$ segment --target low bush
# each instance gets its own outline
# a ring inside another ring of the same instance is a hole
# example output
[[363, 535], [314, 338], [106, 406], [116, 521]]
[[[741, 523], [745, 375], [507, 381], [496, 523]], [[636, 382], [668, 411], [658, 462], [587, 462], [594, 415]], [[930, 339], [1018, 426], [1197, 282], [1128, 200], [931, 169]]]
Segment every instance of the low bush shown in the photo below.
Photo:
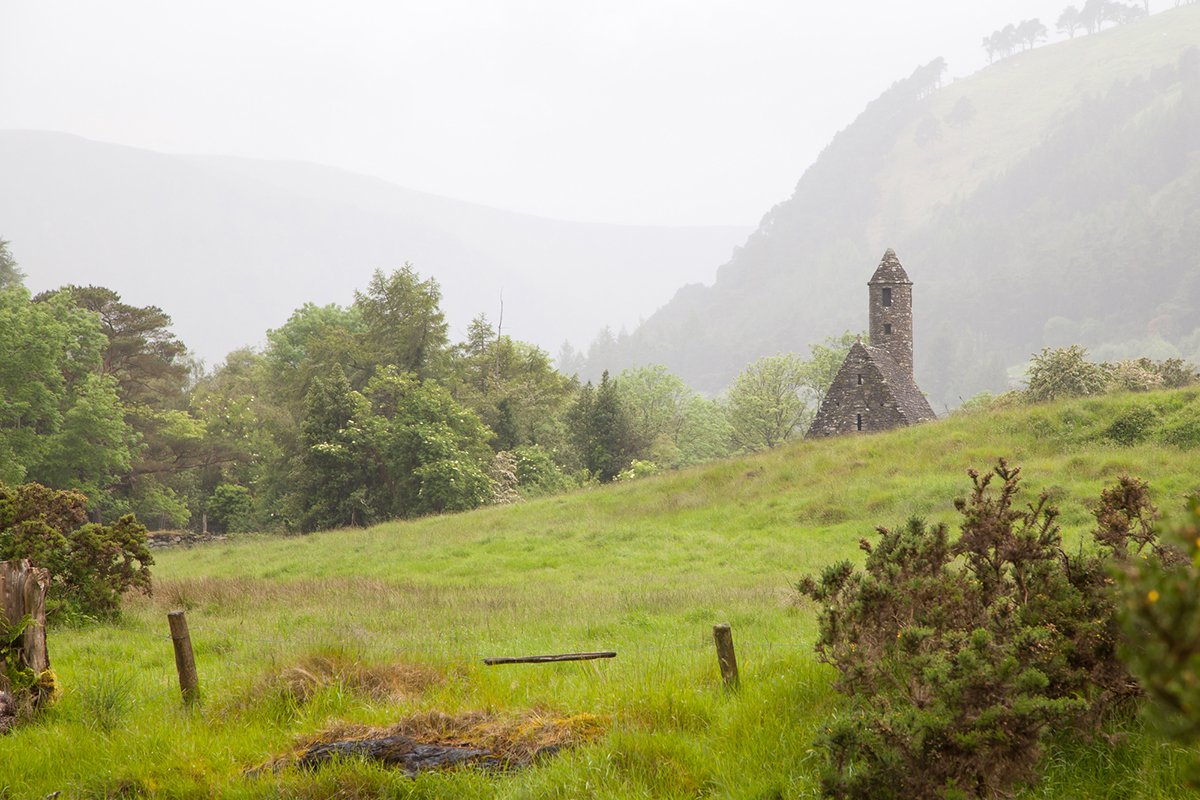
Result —
[[1105, 437], [1119, 444], [1126, 446], [1132, 446], [1148, 440], [1153, 435], [1160, 420], [1159, 415], [1151, 408], [1143, 406], [1135, 406], [1116, 417], [1105, 431]]
[[149, 594], [151, 586], [149, 567], [154, 563], [146, 544], [146, 530], [133, 515], [125, 515], [112, 525], [88, 522], [85, 496], [77, 492], [56, 490], [36, 484], [26, 484], [11, 488], [0, 484], [0, 560], [28, 559], [35, 565], [50, 570], [53, 582], [47, 605], [48, 615], [111, 618], [118, 613], [122, 594], [130, 589]]
[[1164, 443], [1186, 449], [1200, 448], [1200, 403], [1181, 410], [1164, 421], [1157, 437]]
[[956, 539], [944, 525], [930, 526], [916, 518], [899, 530], [878, 529], [879, 540], [860, 544], [868, 555], [862, 572], [846, 561], [828, 568], [818, 581], [806, 577], [797, 588], [820, 603], [818, 656], [839, 670], [838, 689], [849, 696], [849, 711], [831, 723], [822, 741], [829, 757], [823, 776], [824, 794], [837, 798], [991, 798], [1007, 796], [1015, 785], [1033, 781], [1043, 742], [1049, 731], [1096, 720], [1115, 704], [1138, 694], [1138, 687], [1117, 656], [1116, 598], [1108, 572], [1112, 564], [1167, 558], [1151, 528], [1155, 513], [1145, 483], [1126, 477], [1104, 492], [1095, 511], [1094, 552], [1069, 554], [1064, 550], [1055, 510], [1045, 495], [1023, 507], [1018, 503], [1020, 471], [1002, 461], [988, 475], [971, 471], [971, 496], [955, 504], [963, 519]]

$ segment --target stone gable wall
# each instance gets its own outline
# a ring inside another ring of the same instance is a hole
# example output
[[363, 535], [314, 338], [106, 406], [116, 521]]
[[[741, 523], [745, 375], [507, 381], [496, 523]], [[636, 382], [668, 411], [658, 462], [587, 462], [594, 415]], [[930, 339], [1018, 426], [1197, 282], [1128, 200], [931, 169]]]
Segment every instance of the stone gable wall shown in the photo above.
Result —
[[[888, 430], [908, 424], [887, 381], [871, 359], [866, 349], [859, 344], [852, 348], [829, 390], [808, 433], [809, 437], [818, 438], [859, 432], [857, 424], [858, 415], [862, 415], [862, 433]], [[859, 374], [863, 378], [862, 383], [857, 382]]]

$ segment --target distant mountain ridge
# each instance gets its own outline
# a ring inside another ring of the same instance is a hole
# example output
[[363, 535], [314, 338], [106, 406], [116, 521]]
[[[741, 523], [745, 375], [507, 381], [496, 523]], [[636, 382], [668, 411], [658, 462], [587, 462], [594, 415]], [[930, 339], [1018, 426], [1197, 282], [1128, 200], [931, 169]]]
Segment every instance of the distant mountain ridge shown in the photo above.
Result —
[[917, 377], [938, 412], [981, 390], [1005, 388], [1010, 371], [1043, 346], [1083, 342], [1099, 357], [1200, 355], [1200, 7], [1166, 11], [1139, 22], [1012, 56], [966, 79], [939, 88], [941, 65], [935, 61], [889, 89], [833, 140], [800, 180], [792, 197], [773, 208], [710, 286], [689, 285], [627, 338], [597, 340], [590, 353], [588, 373], [640, 363], [663, 363], [699, 388], [718, 392], [750, 359], [781, 351], [802, 352], [827, 336], [866, 328], [866, 281], [885, 248], [894, 246], [913, 281]]
[[543, 219], [408, 190], [385, 181], [319, 165], [224, 157], [170, 155], [91, 141], [65, 134], [30, 131], [0, 131], [0, 229], [35, 292], [68, 283], [105, 285], [121, 293], [128, 303], [159, 305], [171, 315], [182, 341], [213, 365], [233, 349], [262, 342], [267, 329], [279, 326], [302, 303], [348, 303], [376, 268], [387, 270], [411, 262], [420, 273], [440, 281], [447, 316], [459, 332], [480, 311], [496, 324], [503, 292], [504, 331], [554, 352], [564, 340], [586, 342], [601, 326], [632, 326], [668, 299], [676, 286], [711, 274], [749, 230], [739, 226], [680, 228], [605, 225]]

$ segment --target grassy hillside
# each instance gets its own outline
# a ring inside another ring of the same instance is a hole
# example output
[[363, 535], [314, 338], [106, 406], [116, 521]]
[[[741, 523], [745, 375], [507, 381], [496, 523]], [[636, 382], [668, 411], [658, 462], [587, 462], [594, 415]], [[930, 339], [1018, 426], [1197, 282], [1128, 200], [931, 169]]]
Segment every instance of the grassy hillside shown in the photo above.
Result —
[[[1155, 15], [1139, 24], [1105, 30], [1097, 35], [1081, 36], [1057, 46], [1043, 46], [1002, 60], [970, 77], [946, 85], [931, 97], [927, 115], [909, 122], [901, 132], [880, 183], [888, 197], [884, 204], [896, 213], [890, 224], [917, 225], [949, 200], [970, 195], [990, 180], [1009, 171], [1034, 150], [1074, 105], [1107, 92], [1115, 83], [1148, 75], [1179, 60], [1185, 51], [1200, 42], [1200, 12], [1186, 8], [1176, 12]], [[974, 107], [975, 117], [961, 123], [947, 122], [938, 126], [936, 136], [926, 139], [916, 133], [923, 119], [952, 120], [954, 108], [965, 99]], [[1167, 102], [1179, 102], [1177, 96], [1161, 98]]]
[[1105, 358], [1200, 356], [1200, 216], [1195, 201], [1200, 185], [1200, 6], [1165, 11], [1136, 23], [1017, 54], [966, 78], [935, 87], [936, 68], [923, 68], [890, 88], [834, 139], [800, 179], [792, 196], [772, 209], [710, 287], [688, 286], [618, 347], [598, 348], [590, 366], [597, 372], [633, 363], [663, 363], [697, 387], [718, 392], [754, 357], [782, 351], [802, 352], [831, 334], [866, 328], [866, 282], [887, 247], [895, 247], [914, 283], [917, 378], [939, 412], [984, 389], [1004, 389], [1007, 371], [1044, 346], [1083, 343]]
[[[1071, 538], [1088, 530], [1087, 502], [1123, 471], [1148, 479], [1164, 511], [1180, 509], [1183, 495], [1200, 487], [1200, 392], [1192, 390], [1103, 399], [958, 417], [890, 434], [799, 443], [757, 457], [723, 462], [643, 481], [466, 514], [293, 538], [248, 536], [232, 542], [160, 553], [153, 598], [132, 598], [120, 623], [51, 631], [50, 653], [66, 694], [40, 721], [0, 740], [0, 797], [173, 797], [696, 797], [795, 798], [815, 796], [814, 732], [839, 708], [829, 670], [812, 656], [814, 614], [789, 588], [798, 577], [841, 558], [858, 558], [856, 542], [878, 524], [897, 524], [912, 514], [953, 521], [952, 500], [966, 491], [965, 470], [1005, 456], [1024, 467], [1029, 491], [1048, 490], [1061, 504]], [[427, 711], [481, 711], [520, 721], [529, 712], [602, 732], [596, 740], [522, 771], [497, 776], [470, 771], [408, 779], [366, 765], [344, 764], [311, 774], [289, 771], [248, 778], [243, 772], [336, 725], [384, 725]], [[1143, 735], [1131, 721], [1133, 735], [1115, 743], [1062, 741], [1047, 755], [1047, 781], [1029, 797], [1084, 798], [1178, 798], [1182, 754]], [[187, 608], [205, 697], [192, 713], [180, 709], [165, 613]], [[484, 667], [481, 657], [604, 648], [620, 652], [616, 660], [573, 664]], [[711, 642], [711, 625], [732, 622], [743, 678], [741, 693], [722, 692]]]

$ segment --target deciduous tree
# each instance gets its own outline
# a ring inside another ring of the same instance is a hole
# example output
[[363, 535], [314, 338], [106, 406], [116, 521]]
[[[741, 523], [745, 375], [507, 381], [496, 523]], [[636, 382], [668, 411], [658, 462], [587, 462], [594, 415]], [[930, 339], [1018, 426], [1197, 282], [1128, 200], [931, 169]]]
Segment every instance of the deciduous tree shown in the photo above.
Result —
[[301, 426], [302, 464], [302, 487], [305, 516], [303, 526], [309, 530], [366, 524], [370, 510], [366, 504], [368, 477], [365, 461], [366, 437], [361, 421], [369, 415], [369, 405], [364, 397], [352, 388], [341, 369], [335, 366], [327, 375], [314, 378], [305, 400], [305, 415]]
[[802, 434], [813, 413], [807, 394], [808, 365], [794, 353], [760, 358], [748, 366], [735, 380], [728, 394], [729, 419], [732, 427], [734, 444], [743, 451], [752, 452], [776, 446]]
[[1104, 366], [1087, 361], [1087, 350], [1077, 344], [1069, 347], [1053, 349], [1045, 348], [1032, 359], [1026, 378], [1027, 384], [1026, 397], [1033, 402], [1042, 402], [1056, 399], [1085, 396], [1104, 393], [1107, 383], [1107, 375]]
[[9, 242], [0, 238], [0, 291], [12, 287], [22, 285], [24, 277], [9, 249]]
[[1061, 13], [1057, 20], [1056, 24], [1058, 32], [1068, 35], [1068, 37], [1073, 39], [1076, 32], [1083, 27], [1079, 9], [1074, 6], [1067, 6]]

